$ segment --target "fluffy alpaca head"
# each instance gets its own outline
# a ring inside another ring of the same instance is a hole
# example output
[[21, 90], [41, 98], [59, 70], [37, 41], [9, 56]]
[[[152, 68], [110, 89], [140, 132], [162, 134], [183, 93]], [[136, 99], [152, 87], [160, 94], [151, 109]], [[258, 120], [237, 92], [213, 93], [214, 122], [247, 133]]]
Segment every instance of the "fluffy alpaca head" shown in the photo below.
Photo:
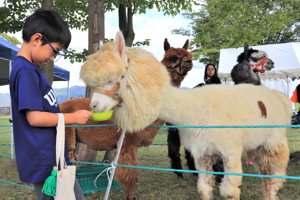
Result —
[[[274, 63], [268, 56], [266, 52], [260, 50], [256, 50], [251, 48], [249, 50], [249, 47], [247, 43], [245, 42], [244, 48], [244, 52], [239, 55], [237, 59], [238, 64], [239, 63], [242, 63], [244, 60], [250, 63], [250, 65], [253, 65], [253, 69], [255, 70], [255, 66], [261, 71], [266, 70], [264, 71], [268, 71], [274, 68]], [[262, 64], [263, 62], [264, 69], [262, 69]], [[265, 61], [264, 59], [265, 57]]]
[[[160, 112], [163, 96], [170, 84], [170, 78], [166, 69], [151, 53], [139, 48], [125, 48], [125, 42], [122, 33], [117, 32], [115, 43], [120, 45], [106, 44], [97, 52], [91, 56], [88, 57], [88, 59], [81, 68], [81, 77], [87, 85], [93, 86], [106, 89], [111, 89], [118, 81], [120, 84], [120, 88], [116, 91], [123, 100], [121, 105], [114, 107], [114, 110], [112, 118], [117, 124], [127, 131], [133, 132], [141, 130], [156, 120]], [[105, 97], [101, 94], [94, 92], [91, 102], [93, 106], [94, 112], [101, 112], [105, 109], [108, 110], [112, 109], [112, 105], [116, 106], [106, 100], [115, 101], [114, 99]], [[126, 63], [122, 64], [122, 59]], [[125, 51], [125, 55], [121, 53]], [[127, 57], [125, 61], [124, 57]], [[113, 79], [110, 77], [116, 77]]]
[[[108, 83], [111, 78], [115, 75], [117, 75], [119, 81], [121, 77], [125, 74], [126, 68], [123, 64], [123, 63], [118, 54], [115, 50], [114, 46], [116, 46], [112, 43], [109, 43], [102, 45], [100, 50], [99, 50], [93, 54], [87, 57], [87, 61], [83, 64], [81, 68], [80, 77], [85, 83], [87, 85], [94, 87], [99, 87], [103, 86]], [[114, 60], [114, 62], [110, 62], [110, 60]]]
[[178, 87], [180, 86], [184, 78], [192, 68], [193, 66], [192, 60], [193, 56], [190, 52], [187, 51], [189, 43], [189, 40], [187, 40], [182, 48], [177, 48], [171, 47], [167, 39], [167, 37], [164, 42], [164, 45], [165, 55], [161, 63], [165, 65], [167, 69], [168, 70], [172, 80], [172, 84]]

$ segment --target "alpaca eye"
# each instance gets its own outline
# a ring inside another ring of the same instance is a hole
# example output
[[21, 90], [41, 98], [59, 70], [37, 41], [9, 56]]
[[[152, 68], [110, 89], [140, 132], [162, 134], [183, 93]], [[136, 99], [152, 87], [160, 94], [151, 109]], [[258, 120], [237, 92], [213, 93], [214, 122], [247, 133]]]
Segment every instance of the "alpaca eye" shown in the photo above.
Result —
[[254, 62], [258, 62], [260, 58], [254, 57], [250, 57], [250, 61], [251, 60]]
[[108, 81], [108, 84], [111, 84], [112, 82], [113, 81]]
[[173, 57], [172, 60], [173, 61], [177, 61], [178, 58], [177, 57]]

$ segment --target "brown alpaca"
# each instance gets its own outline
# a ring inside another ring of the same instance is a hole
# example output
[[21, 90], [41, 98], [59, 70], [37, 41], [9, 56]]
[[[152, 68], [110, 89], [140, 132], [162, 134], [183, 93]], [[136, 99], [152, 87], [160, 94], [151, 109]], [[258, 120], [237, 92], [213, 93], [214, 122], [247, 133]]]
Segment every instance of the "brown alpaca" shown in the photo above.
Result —
[[[118, 130], [119, 128], [115, 126], [111, 127], [106, 126], [102, 127], [68, 127], [65, 132], [67, 145], [69, 156], [71, 160], [76, 160], [75, 150], [76, 142], [84, 143], [91, 147], [93, 150], [104, 151], [116, 149], [119, 141], [122, 130]], [[165, 65], [168, 70], [172, 80], [172, 84], [179, 87], [181, 83], [187, 74], [193, 67], [192, 60], [192, 54], [187, 51], [189, 41], [187, 40], [183, 47], [184, 48], [171, 48], [166, 38], [164, 43], [165, 55], [161, 62]], [[160, 128], [147, 128], [142, 131], [137, 133], [126, 133], [118, 160], [118, 165], [124, 165], [139, 166], [137, 155], [137, 150], [139, 147], [148, 146], [152, 144], [155, 137]], [[119, 183], [125, 188], [127, 200], [133, 200], [137, 199], [133, 196], [133, 192], [139, 173], [139, 169], [119, 167], [116, 167], [115, 176]], [[60, 109], [62, 113], [68, 113], [83, 109], [90, 110], [90, 104], [91, 98], [80, 98], [66, 101], [60, 104]], [[90, 120], [85, 125], [95, 125], [114, 124], [113, 120], [109, 120], [101, 122], [97, 122]], [[157, 119], [150, 125], [163, 125], [165, 122], [161, 120]]]

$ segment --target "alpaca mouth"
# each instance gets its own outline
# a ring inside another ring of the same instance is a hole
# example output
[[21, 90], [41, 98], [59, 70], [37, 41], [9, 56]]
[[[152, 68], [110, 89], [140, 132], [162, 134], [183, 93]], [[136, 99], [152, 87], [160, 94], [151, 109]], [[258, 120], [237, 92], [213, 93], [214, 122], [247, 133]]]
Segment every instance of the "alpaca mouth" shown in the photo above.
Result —
[[192, 66], [183, 66], [182, 68], [185, 70], [190, 71], [192, 68]]
[[274, 68], [273, 64], [272, 66], [265, 66], [265, 71], [269, 71]]

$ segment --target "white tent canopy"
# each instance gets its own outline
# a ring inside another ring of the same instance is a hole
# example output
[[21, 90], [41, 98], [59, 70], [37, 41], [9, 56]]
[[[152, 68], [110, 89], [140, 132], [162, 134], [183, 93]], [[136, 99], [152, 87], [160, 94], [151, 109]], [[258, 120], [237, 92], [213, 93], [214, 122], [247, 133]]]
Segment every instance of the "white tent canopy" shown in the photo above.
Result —
[[[283, 92], [289, 96], [291, 96], [293, 91], [291, 91], [291, 78], [300, 76], [300, 42], [296, 42], [294, 43], [289, 43], [275, 44], [256, 46], [249, 46], [255, 49], [265, 51], [268, 55], [268, 57], [274, 61], [274, 68], [270, 71], [261, 74], [262, 84], [267, 86], [271, 89], [277, 89]], [[237, 63], [237, 58], [244, 50], [244, 46], [239, 48], [231, 49], [221, 49], [220, 52], [219, 66], [218, 73], [220, 78], [223, 82], [230, 83], [231, 79], [230, 73], [232, 69]]]

